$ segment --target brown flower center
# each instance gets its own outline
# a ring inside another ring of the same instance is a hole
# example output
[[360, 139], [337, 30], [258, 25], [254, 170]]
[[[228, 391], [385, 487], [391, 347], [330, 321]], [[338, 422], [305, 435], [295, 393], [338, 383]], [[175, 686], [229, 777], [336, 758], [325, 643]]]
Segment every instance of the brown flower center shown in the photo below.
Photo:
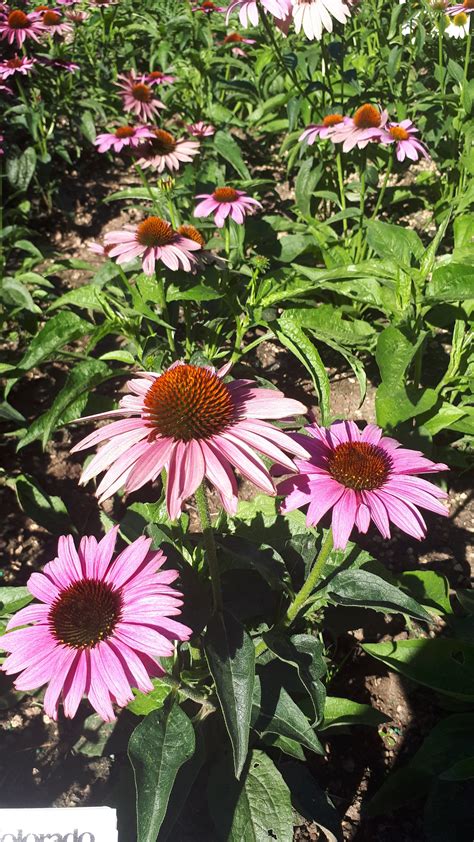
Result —
[[474, 0], [464, 0], [463, 5], [464, 8], [467, 9], [474, 9]]
[[152, 154], [165, 155], [173, 152], [176, 147], [176, 141], [170, 133], [161, 129], [153, 129], [154, 137], [149, 142]]
[[54, 26], [60, 23], [61, 19], [60, 14], [50, 10], [49, 10], [44, 13], [42, 20], [46, 26]]
[[218, 202], [233, 202], [237, 200], [239, 196], [238, 192], [234, 188], [228, 187], [222, 187], [215, 190], [212, 195], [213, 199]]
[[244, 41], [244, 37], [238, 33], [232, 33], [226, 36], [225, 37], [223, 42], [224, 44], [231, 43], [239, 43]]
[[99, 642], [108, 638], [121, 618], [122, 600], [120, 593], [116, 591], [106, 582], [94, 579], [84, 579], [71, 585], [61, 593], [51, 607], [48, 618], [50, 630], [57, 641], [75, 649], [82, 649], [96, 646]]
[[206, 439], [225, 430], [237, 418], [230, 391], [218, 376], [205, 368], [186, 364], [169, 369], [157, 378], [146, 394], [144, 401], [149, 420], [162, 436], [184, 441]]
[[335, 113], [336, 114], [332, 114], [326, 115], [323, 119], [323, 125], [326, 127], [330, 127], [339, 124], [344, 120], [343, 115]]
[[380, 126], [381, 119], [381, 115], [378, 109], [374, 106], [370, 104], [363, 104], [355, 113], [353, 120], [357, 128], [361, 129], [376, 128]]
[[9, 68], [14, 69], [22, 67], [23, 61], [17, 56], [8, 60], [6, 63]]
[[148, 75], [148, 79], [151, 80], [161, 80], [165, 74], [161, 71], [156, 70], [158, 71], [151, 71]]
[[185, 224], [180, 226], [177, 230], [180, 235], [187, 238], [192, 240], [198, 244], [203, 250], [205, 247], [205, 240], [201, 234], [194, 226]]
[[134, 135], [135, 131], [134, 127], [130, 126], [119, 126], [115, 131], [115, 136], [120, 139], [131, 137]]
[[174, 232], [170, 224], [166, 221], [156, 216], [150, 216], [138, 225], [136, 233], [137, 241], [142, 245], [149, 247], [155, 247], [164, 246], [172, 242], [174, 236]]
[[28, 17], [23, 11], [19, 10], [13, 10], [8, 16], [7, 21], [10, 28], [17, 29], [21, 29], [28, 28], [31, 22]]
[[465, 26], [468, 21], [468, 17], [465, 12], [459, 12], [459, 13], [455, 15], [452, 19], [453, 23], [457, 26], [461, 27]]
[[394, 139], [398, 141], [407, 140], [410, 136], [408, 132], [403, 127], [399, 126], [393, 126], [389, 128], [389, 132]]
[[331, 476], [345, 487], [357, 490], [372, 490], [380, 488], [386, 481], [391, 468], [391, 458], [383, 448], [364, 442], [347, 442], [339, 445], [333, 450], [328, 458], [328, 466]]
[[143, 83], [137, 83], [132, 86], [131, 92], [133, 97], [138, 101], [144, 103], [149, 103], [152, 98], [152, 92], [149, 86]]

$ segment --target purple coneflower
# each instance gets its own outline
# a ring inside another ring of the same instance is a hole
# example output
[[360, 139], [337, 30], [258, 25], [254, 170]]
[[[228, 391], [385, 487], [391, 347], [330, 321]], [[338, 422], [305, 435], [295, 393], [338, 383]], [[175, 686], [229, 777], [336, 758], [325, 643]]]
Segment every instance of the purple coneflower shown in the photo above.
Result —
[[96, 138], [94, 142], [100, 153], [106, 152], [112, 148], [115, 152], [119, 152], [125, 147], [136, 147], [146, 139], [153, 136], [152, 130], [145, 126], [136, 126], [126, 125], [117, 127], [114, 132], [99, 134]]
[[116, 83], [121, 90], [120, 93], [123, 103], [124, 110], [133, 113], [140, 119], [144, 121], [153, 119], [154, 115], [158, 113], [160, 109], [164, 109], [165, 105], [158, 99], [154, 97], [152, 87], [146, 81], [146, 73], [136, 77], [134, 70], [127, 74], [119, 74], [118, 79]]
[[21, 48], [25, 40], [29, 38], [39, 42], [39, 38], [44, 32], [45, 28], [41, 19], [41, 14], [36, 12], [26, 13], [21, 10], [16, 9], [9, 12], [6, 18], [0, 22], [0, 38], [7, 39], [9, 44], [16, 43], [17, 47]]
[[292, 13], [296, 32], [299, 33], [302, 29], [308, 39], [313, 40], [314, 39], [321, 40], [324, 30], [326, 30], [331, 33], [333, 30], [333, 17], [344, 25], [350, 17], [350, 8], [341, 0], [293, 0]]
[[186, 125], [187, 131], [192, 135], [196, 137], [209, 137], [215, 135], [216, 129], [212, 124], [206, 123], [203, 121], [198, 121], [198, 122], [191, 124]]
[[110, 530], [99, 543], [91, 536], [82, 537], [78, 551], [71, 535], [59, 537], [57, 557], [45, 566], [43, 573], [33, 572], [27, 583], [28, 590], [41, 602], [22, 608], [8, 623], [8, 631], [2, 638], [2, 648], [11, 653], [1, 667], [8, 674], [20, 673], [15, 682], [15, 688], [25, 691], [47, 684], [43, 707], [50, 717], [57, 719], [59, 698], [62, 694], [65, 716], [73, 718], [82, 699], [85, 694], [94, 708], [105, 721], [115, 720], [113, 703], [123, 707], [133, 700], [132, 686], [146, 693], [154, 689], [150, 678], [163, 675], [164, 671], [156, 659], [173, 655], [175, 640], [187, 640], [192, 631], [173, 617], [180, 614], [181, 594], [169, 586], [179, 576], [176, 570], [159, 571], [166, 559], [163, 553], [150, 551], [151, 539], [141, 537], [130, 544], [111, 562], [117, 536], [118, 526]]
[[204, 200], [197, 205], [193, 215], [196, 217], [206, 217], [214, 213], [214, 221], [217, 227], [222, 228], [227, 217], [230, 216], [236, 223], [243, 224], [246, 216], [254, 206], [262, 208], [260, 202], [246, 195], [245, 191], [235, 189], [231, 187], [217, 187], [212, 194], [200, 194], [195, 197]]
[[332, 129], [336, 126], [345, 123], [346, 119], [343, 115], [336, 113], [332, 114], [329, 114], [324, 117], [321, 123], [317, 124], [309, 124], [298, 138], [299, 142], [306, 141], [307, 145], [312, 145], [319, 136], [322, 140], [330, 136]]
[[169, 516], [174, 519], [179, 516], [184, 501], [194, 493], [205, 477], [217, 490], [222, 504], [228, 513], [235, 513], [237, 506], [237, 486], [233, 468], [264, 491], [273, 495], [275, 490], [267, 468], [255, 451], [258, 451], [289, 470], [294, 470], [294, 465], [287, 452], [307, 459], [307, 451], [287, 434], [262, 419], [280, 419], [306, 412], [304, 405], [295, 400], [286, 398], [281, 392], [257, 387], [249, 380], [237, 380], [225, 384], [223, 378], [231, 366], [227, 365], [219, 370], [178, 362], [162, 373], [140, 372], [137, 378], [128, 383], [130, 394], [121, 399], [118, 410], [93, 416], [97, 419], [120, 415], [131, 416], [96, 430], [73, 448], [73, 453], [106, 441], [83, 472], [81, 483], [86, 482], [101, 472], [106, 471], [96, 491], [101, 502], [123, 487], [129, 493], [156, 479], [165, 466], [167, 471], [166, 499]]
[[17, 55], [0, 63], [0, 79], [7, 79], [8, 77], [18, 73], [22, 75], [27, 75], [33, 68], [37, 60], [33, 58], [21, 57]]
[[147, 84], [151, 85], [162, 84], [172, 84], [176, 81], [176, 77], [165, 73], [159, 70], [155, 70], [149, 72], [146, 76], [146, 80]]
[[413, 124], [411, 120], [405, 119], [398, 124], [388, 123], [380, 142], [387, 144], [396, 144], [396, 156], [399, 161], [404, 161], [406, 157], [413, 161], [417, 161], [421, 157], [429, 158], [429, 154], [425, 145], [420, 139], [415, 136], [419, 131]]
[[226, 7], [218, 6], [213, 3], [212, 0], [202, 0], [204, 1], [195, 6], [190, 7], [192, 12], [202, 12], [206, 14], [211, 14], [214, 12], [222, 12], [226, 11]]
[[152, 168], [161, 173], [167, 168], [170, 172], [178, 171], [181, 164], [191, 162], [193, 158], [199, 151], [200, 142], [183, 139], [175, 139], [169, 132], [153, 127], [150, 134], [150, 139], [141, 144], [137, 152], [140, 157], [137, 163], [143, 168]]
[[344, 549], [355, 525], [360, 533], [366, 533], [372, 520], [384, 538], [390, 538], [390, 521], [411, 536], [420, 539], [426, 535], [426, 525], [417, 507], [421, 507], [445, 516], [449, 513], [440, 500], [448, 497], [445, 492], [415, 474], [436, 472], [446, 470], [446, 465], [432, 462], [420, 452], [403, 448], [395, 439], [382, 436], [382, 429], [369, 423], [361, 432], [354, 422], [336, 422], [326, 429], [315, 424], [306, 428], [307, 436], [294, 433], [296, 440], [311, 453], [309, 460], [295, 460], [300, 474], [282, 481], [278, 489], [279, 494], [288, 495], [282, 506], [283, 513], [308, 505], [307, 526], [315, 526], [326, 513], [332, 509], [332, 525], [335, 549]]
[[469, 15], [474, 12], [474, 0], [464, 0], [464, 2], [448, 6], [447, 11], [446, 9], [448, 15], [453, 16], [462, 13]]
[[206, 244], [203, 236], [195, 227], [189, 224], [184, 224], [178, 227], [177, 232], [182, 236], [192, 240], [198, 244], [200, 248], [199, 251], [196, 251], [192, 254], [194, 259], [191, 270], [193, 274], [199, 271], [203, 271], [206, 266], [213, 264], [219, 268], [223, 268], [227, 265], [225, 260], [215, 255], [206, 248]]
[[130, 228], [106, 233], [104, 237], [104, 245], [114, 244], [109, 253], [109, 257], [115, 257], [118, 264], [126, 263], [137, 257], [142, 258], [143, 272], [150, 277], [154, 272], [156, 262], [161, 262], [169, 269], [173, 271], [180, 269], [190, 272], [194, 261], [191, 252], [199, 250], [199, 244], [178, 234], [168, 222], [156, 216], [150, 216], [136, 226]]
[[291, 12], [292, 0], [234, 0], [227, 8], [226, 22], [228, 22], [231, 14], [238, 9], [240, 23], [246, 28], [250, 25], [257, 26], [260, 12], [268, 12], [277, 20], [284, 21]]
[[42, 23], [44, 27], [44, 34], [53, 35], [64, 36], [72, 32], [71, 23], [65, 22], [61, 14], [55, 10], [47, 9], [42, 14]]
[[379, 140], [382, 138], [384, 129], [388, 119], [388, 113], [385, 111], [380, 112], [376, 107], [370, 104], [364, 104], [356, 110], [353, 118], [345, 118], [343, 122], [335, 126], [328, 135], [334, 143], [343, 143], [343, 152], [351, 151], [356, 146], [361, 149], [365, 148], [371, 141]]

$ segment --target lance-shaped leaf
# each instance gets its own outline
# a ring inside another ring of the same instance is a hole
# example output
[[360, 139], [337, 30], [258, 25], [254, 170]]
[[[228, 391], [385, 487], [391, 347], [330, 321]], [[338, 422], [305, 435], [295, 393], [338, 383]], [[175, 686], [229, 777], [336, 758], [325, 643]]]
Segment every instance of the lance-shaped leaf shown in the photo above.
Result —
[[139, 724], [130, 737], [128, 752], [135, 775], [138, 842], [155, 842], [166, 813], [170, 796], [178, 771], [184, 763], [191, 758], [195, 750], [195, 733], [190, 720], [178, 704], [174, 702], [172, 706], [153, 711]]
[[304, 634], [294, 635], [289, 639], [280, 633], [273, 631], [262, 636], [268, 647], [279, 659], [296, 667], [300, 681], [308, 692], [314, 707], [314, 718], [317, 725], [324, 717], [324, 708], [326, 693], [324, 685], [320, 679], [326, 672], [326, 664], [323, 657], [323, 646], [320, 641], [310, 635]]
[[328, 589], [328, 596], [332, 602], [339, 605], [369, 608], [387, 613], [403, 613], [417, 620], [431, 623], [432, 619], [431, 615], [411, 597], [378, 576], [365, 570], [346, 570], [337, 574], [332, 580]]
[[305, 715], [284, 688], [276, 683], [271, 676], [264, 676], [260, 682], [260, 676], [256, 676], [253, 699], [252, 714], [252, 726], [259, 734], [272, 733], [288, 738], [302, 744], [316, 753], [323, 755], [324, 750], [313, 729], [309, 723]]
[[247, 756], [253, 691], [255, 678], [255, 651], [254, 644], [242, 625], [228, 612], [214, 614], [209, 622], [204, 640], [204, 647], [210, 671], [214, 680], [224, 719], [233, 748], [235, 775], [239, 778]]

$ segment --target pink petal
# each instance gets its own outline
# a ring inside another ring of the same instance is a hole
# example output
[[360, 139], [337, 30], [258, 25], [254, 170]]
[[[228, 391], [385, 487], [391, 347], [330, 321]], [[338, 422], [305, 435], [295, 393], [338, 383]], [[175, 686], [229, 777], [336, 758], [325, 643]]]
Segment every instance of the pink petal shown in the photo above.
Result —
[[57, 719], [58, 711], [58, 700], [74, 661], [77, 653], [76, 650], [69, 648], [58, 648], [55, 660], [53, 672], [44, 696], [44, 708], [47, 715], [54, 719]]
[[85, 651], [79, 651], [66, 679], [63, 690], [63, 703], [65, 716], [72, 719], [75, 715], [85, 691], [89, 678], [89, 660]]
[[332, 518], [332, 524], [334, 539], [334, 549], [345, 549], [354, 525], [357, 507], [357, 497], [355, 492], [351, 489], [345, 489], [341, 497], [334, 507]]
[[142, 536], [135, 541], [123, 550], [117, 557], [108, 571], [104, 580], [114, 586], [115, 590], [122, 587], [136, 572], [139, 567], [143, 562], [151, 546], [151, 538], [146, 538]]
[[35, 572], [29, 578], [27, 584], [28, 590], [38, 599], [45, 603], [50, 604], [56, 600], [60, 592], [58, 587], [44, 574]]

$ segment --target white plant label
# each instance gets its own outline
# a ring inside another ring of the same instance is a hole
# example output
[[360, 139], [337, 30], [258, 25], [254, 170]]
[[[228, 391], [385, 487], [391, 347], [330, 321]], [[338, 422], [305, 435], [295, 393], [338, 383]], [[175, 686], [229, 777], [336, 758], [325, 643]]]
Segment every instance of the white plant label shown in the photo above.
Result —
[[117, 830], [116, 811], [107, 807], [92, 807], [90, 808], [45, 808], [23, 809], [0, 809], [0, 842], [118, 842]]

